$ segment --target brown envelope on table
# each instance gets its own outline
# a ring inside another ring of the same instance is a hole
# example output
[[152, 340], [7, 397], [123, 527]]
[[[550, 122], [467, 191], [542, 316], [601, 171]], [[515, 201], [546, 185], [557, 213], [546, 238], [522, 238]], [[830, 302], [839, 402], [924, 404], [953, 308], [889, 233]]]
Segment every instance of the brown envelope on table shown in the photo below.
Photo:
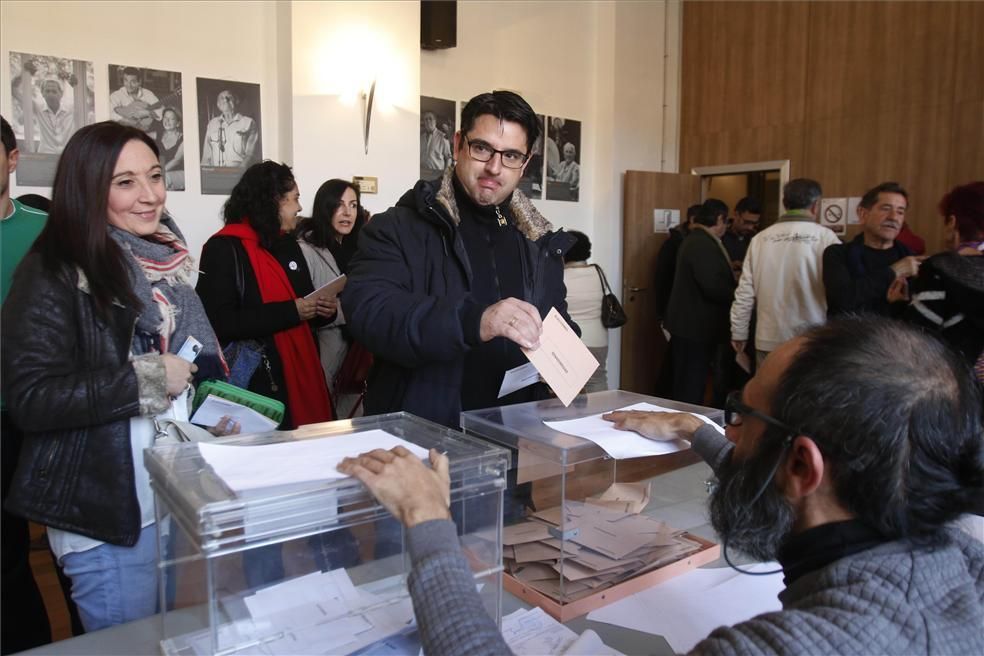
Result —
[[[561, 550], [552, 546], [539, 542], [529, 542], [515, 545], [515, 559], [517, 563], [522, 563], [538, 561], [555, 560], [560, 558]], [[574, 554], [570, 549], [565, 551], [566, 556], [573, 556]]]
[[547, 525], [536, 522], [522, 522], [514, 525], [503, 527], [503, 544], [508, 546], [522, 543], [533, 542], [545, 539], [549, 539], [551, 536]]
[[536, 562], [531, 563], [517, 564], [511, 571], [512, 575], [521, 581], [535, 581], [557, 578], [557, 573], [550, 565]]
[[614, 483], [602, 494], [586, 499], [587, 503], [600, 506], [620, 512], [638, 514], [647, 506], [650, 500], [650, 483]]

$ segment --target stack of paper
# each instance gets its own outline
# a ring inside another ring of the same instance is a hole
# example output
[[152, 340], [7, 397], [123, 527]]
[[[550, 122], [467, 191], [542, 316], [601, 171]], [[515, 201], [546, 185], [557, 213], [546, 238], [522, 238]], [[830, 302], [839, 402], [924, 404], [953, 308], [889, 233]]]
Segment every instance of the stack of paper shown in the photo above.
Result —
[[580, 636], [548, 615], [540, 607], [529, 610], [518, 610], [502, 618], [502, 635], [514, 656], [540, 656], [546, 654], [590, 654], [594, 656], [620, 656], [620, 653], [606, 646], [594, 632], [589, 630]]
[[[561, 507], [551, 508], [535, 513], [529, 520], [503, 528], [503, 556], [506, 569], [518, 580], [558, 601], [571, 602], [637, 575], [683, 558], [699, 550], [701, 545], [656, 519], [638, 514], [628, 514], [597, 505], [568, 501]], [[551, 525], [573, 535], [565, 544], [551, 534]]]

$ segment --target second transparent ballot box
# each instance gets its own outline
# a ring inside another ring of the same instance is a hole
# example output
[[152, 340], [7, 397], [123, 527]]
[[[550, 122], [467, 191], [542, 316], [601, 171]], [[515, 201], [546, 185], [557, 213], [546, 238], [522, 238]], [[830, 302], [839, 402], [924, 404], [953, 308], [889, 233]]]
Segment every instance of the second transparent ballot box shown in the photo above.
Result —
[[[685, 443], [656, 443], [629, 432], [615, 431], [613, 425], [600, 419], [600, 414], [619, 409], [662, 409], [700, 414], [719, 428], [723, 421], [723, 411], [621, 391], [608, 391], [577, 396], [568, 408], [557, 399], [463, 412], [460, 419], [464, 432], [510, 449], [515, 462], [508, 474], [503, 535], [504, 585], [508, 591], [565, 621], [718, 558], [719, 546], [686, 530], [706, 523], [704, 506], [706, 472], [688, 467], [702, 461]], [[600, 434], [619, 443], [622, 452], [605, 443], [618, 457], [577, 432]], [[642, 450], [629, 453], [631, 440], [639, 440]], [[639, 452], [660, 454], [634, 458]]]
[[405, 413], [384, 415], [305, 426], [297, 430], [224, 438], [212, 442], [163, 445], [145, 451], [145, 462], [155, 494], [159, 543], [160, 591], [163, 622], [161, 648], [164, 655], [418, 653], [419, 645], [407, 581], [411, 568], [402, 525], [377, 502], [360, 482], [334, 471], [339, 458], [401, 443], [423, 459], [432, 447], [449, 457], [452, 517], [487, 611], [497, 623], [501, 616], [501, 541], [503, 493], [509, 462], [509, 451]]

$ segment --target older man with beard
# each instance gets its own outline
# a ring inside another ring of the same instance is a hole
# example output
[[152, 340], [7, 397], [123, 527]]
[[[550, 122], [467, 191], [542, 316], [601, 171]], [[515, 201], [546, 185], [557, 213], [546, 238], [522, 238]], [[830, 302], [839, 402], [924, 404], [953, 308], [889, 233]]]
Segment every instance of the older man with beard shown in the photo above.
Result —
[[[612, 412], [605, 416], [621, 429], [636, 431], [652, 440], [685, 439], [714, 468], [720, 483], [711, 500], [711, 518], [727, 556], [737, 549], [759, 559], [779, 558], [785, 579], [781, 611], [764, 614], [734, 626], [718, 628], [693, 649], [697, 654], [755, 654], [844, 653], [863, 654], [984, 653], [984, 544], [950, 525], [984, 493], [984, 434], [981, 421], [982, 397], [965, 364], [937, 340], [903, 324], [884, 319], [861, 320], [851, 318], [815, 328], [775, 349], [741, 394], [732, 396], [726, 406], [727, 438], [687, 413]], [[432, 470], [407, 452], [376, 451], [344, 462], [339, 469], [359, 478], [408, 528], [408, 547], [413, 567], [409, 584], [425, 653], [506, 654], [508, 649], [482, 606], [449, 518], [447, 459], [432, 451]]]

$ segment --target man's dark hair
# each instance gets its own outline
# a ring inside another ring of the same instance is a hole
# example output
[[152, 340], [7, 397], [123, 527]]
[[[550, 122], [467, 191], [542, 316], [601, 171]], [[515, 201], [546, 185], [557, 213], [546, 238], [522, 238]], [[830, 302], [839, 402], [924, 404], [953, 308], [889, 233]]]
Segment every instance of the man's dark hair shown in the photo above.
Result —
[[587, 235], [578, 231], [571, 230], [566, 232], [574, 237], [576, 241], [572, 247], [567, 252], [564, 256], [564, 262], [582, 262], [587, 260], [591, 255], [591, 242]]
[[728, 206], [721, 200], [714, 198], [707, 198], [698, 211], [695, 219], [695, 223], [709, 227], [712, 227], [716, 225], [720, 216], [728, 217]]
[[899, 183], [891, 182], [884, 182], [869, 190], [863, 195], [858, 205], [866, 209], [871, 209], [878, 200], [878, 196], [882, 193], [892, 193], [902, 195], [908, 203], [908, 195], [905, 189]]
[[117, 302], [129, 307], [140, 307], [142, 303], [133, 291], [129, 275], [128, 258], [106, 230], [110, 187], [117, 161], [125, 145], [132, 141], [142, 142], [158, 157], [158, 145], [142, 130], [112, 121], [105, 121], [82, 127], [72, 135], [59, 158], [52, 188], [52, 200], [46, 224], [31, 249], [40, 254], [45, 267], [50, 271], [81, 269], [88, 282], [90, 294], [100, 315], [105, 318], [113, 304]]
[[6, 119], [0, 116], [0, 138], [2, 138], [2, 144], [8, 157], [13, 150], [17, 149], [17, 145], [15, 136], [11, 126]]
[[290, 167], [284, 164], [268, 160], [250, 166], [244, 173], [233, 189], [223, 208], [224, 221], [228, 224], [239, 223], [248, 218], [249, 224], [258, 234], [261, 245], [269, 250], [277, 239], [281, 229], [279, 214], [280, 202], [286, 194], [296, 187], [296, 183]]
[[828, 465], [836, 498], [846, 510], [890, 540], [907, 537], [919, 540], [939, 538], [941, 526], [971, 509], [984, 493], [984, 440], [981, 393], [967, 365], [940, 341], [910, 325], [884, 318], [846, 317], [806, 332], [804, 344], [778, 382], [771, 409], [772, 415], [814, 440]]
[[141, 73], [139, 69], [131, 66], [123, 67], [122, 74], [125, 76], [129, 75], [130, 76], [134, 76], [139, 78], [141, 77]]
[[736, 215], [745, 212], [755, 214], [762, 214], [762, 207], [760, 202], [754, 198], [746, 196], [739, 200], [735, 207]]
[[695, 204], [687, 208], [686, 215], [686, 222], [688, 222], [696, 219], [696, 217], [701, 208], [701, 204]]
[[466, 134], [471, 130], [478, 117], [484, 115], [491, 115], [500, 120], [514, 122], [520, 124], [526, 132], [527, 148], [527, 154], [531, 153], [533, 146], [540, 134], [540, 127], [535, 113], [529, 104], [520, 96], [513, 92], [500, 90], [481, 94], [468, 101], [461, 113], [461, 133]]
[[817, 181], [806, 178], [798, 178], [789, 181], [783, 188], [783, 192], [782, 203], [787, 210], [791, 210], [808, 209], [822, 197], [822, 189], [820, 185]]

